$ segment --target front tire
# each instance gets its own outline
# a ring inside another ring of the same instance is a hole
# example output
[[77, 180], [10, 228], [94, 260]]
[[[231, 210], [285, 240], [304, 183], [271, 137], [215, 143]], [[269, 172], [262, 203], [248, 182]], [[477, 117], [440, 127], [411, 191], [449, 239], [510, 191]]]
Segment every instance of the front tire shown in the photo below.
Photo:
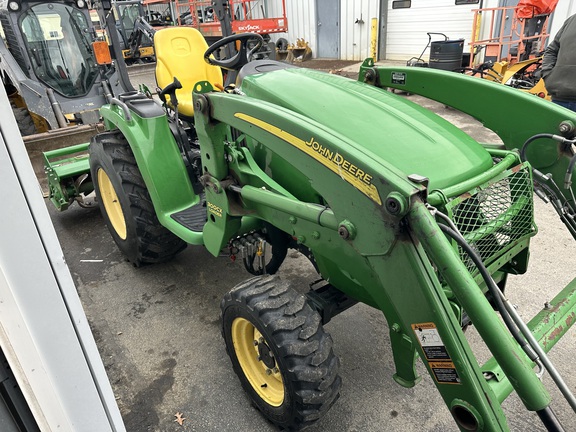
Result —
[[95, 136], [90, 143], [90, 170], [93, 183], [99, 202], [100, 208], [109, 230], [116, 244], [129, 261], [136, 266], [167, 261], [186, 247], [186, 243], [161, 225], [157, 217], [148, 191], [128, 142], [120, 132], [112, 132]]
[[284, 429], [299, 430], [317, 421], [338, 399], [341, 380], [338, 375], [339, 361], [332, 351], [332, 338], [323, 330], [319, 314], [311, 309], [304, 296], [298, 293], [277, 277], [264, 276], [251, 279], [237, 286], [225, 295], [221, 303], [222, 317], [222, 332], [233, 367], [252, 402], [271, 422]]
[[37, 133], [36, 127], [30, 113], [26, 108], [22, 108], [12, 107], [13, 113], [18, 125], [21, 136], [28, 136], [33, 135]]

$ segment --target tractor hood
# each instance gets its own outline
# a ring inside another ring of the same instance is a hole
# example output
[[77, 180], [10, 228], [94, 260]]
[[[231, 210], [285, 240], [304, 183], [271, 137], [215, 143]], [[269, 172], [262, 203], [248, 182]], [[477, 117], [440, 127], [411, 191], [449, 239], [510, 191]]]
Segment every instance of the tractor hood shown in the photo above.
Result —
[[492, 159], [486, 150], [468, 135], [447, 121], [435, 114], [406, 99], [374, 87], [339, 76], [302, 68], [289, 68], [266, 73], [248, 75], [242, 79], [242, 91], [249, 96], [282, 106], [330, 127], [333, 131], [366, 148], [385, 165], [392, 166], [408, 175], [417, 174], [428, 177], [430, 190], [440, 189], [462, 182], [483, 172], [492, 166]]

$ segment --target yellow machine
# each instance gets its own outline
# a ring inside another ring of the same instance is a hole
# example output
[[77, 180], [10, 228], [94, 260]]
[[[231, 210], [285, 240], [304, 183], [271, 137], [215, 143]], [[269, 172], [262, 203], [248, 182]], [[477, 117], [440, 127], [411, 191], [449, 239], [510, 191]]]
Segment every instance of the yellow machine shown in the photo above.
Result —
[[483, 78], [498, 82], [530, 93], [549, 100], [551, 100], [546, 90], [544, 82], [540, 75], [540, 69], [542, 62], [542, 57], [538, 57], [522, 61], [512, 64], [507, 61], [502, 61], [495, 63], [483, 74]]

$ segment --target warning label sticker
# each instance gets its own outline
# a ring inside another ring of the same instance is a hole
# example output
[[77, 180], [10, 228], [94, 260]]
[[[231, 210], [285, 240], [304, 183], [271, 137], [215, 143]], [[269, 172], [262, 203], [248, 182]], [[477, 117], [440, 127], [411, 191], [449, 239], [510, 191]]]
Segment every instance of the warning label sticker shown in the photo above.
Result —
[[433, 373], [435, 378], [438, 383], [449, 384], [460, 384], [460, 379], [453, 363], [448, 361], [439, 361], [437, 362], [429, 362], [430, 367]]
[[425, 354], [427, 360], [450, 360], [450, 357], [439, 334], [435, 324], [431, 322], [427, 323], [412, 324], [413, 331], [414, 331]]
[[394, 84], [406, 85], [406, 74], [402, 72], [392, 72], [391, 82]]

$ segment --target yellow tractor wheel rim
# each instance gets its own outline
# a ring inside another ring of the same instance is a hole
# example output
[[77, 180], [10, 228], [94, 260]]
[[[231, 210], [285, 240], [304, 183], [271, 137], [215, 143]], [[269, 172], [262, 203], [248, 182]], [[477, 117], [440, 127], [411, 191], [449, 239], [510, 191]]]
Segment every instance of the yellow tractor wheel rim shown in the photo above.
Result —
[[256, 393], [268, 404], [275, 407], [280, 406], [284, 400], [284, 389], [283, 380], [276, 361], [272, 355], [268, 345], [261, 334], [252, 323], [243, 318], [237, 318], [233, 321], [231, 332], [234, 349], [240, 365], [247, 379]]
[[110, 179], [104, 170], [100, 168], [97, 174], [97, 178], [100, 191], [101, 199], [104, 205], [106, 212], [114, 230], [121, 239], [125, 240], [127, 236], [127, 230], [124, 215], [118, 197]]

